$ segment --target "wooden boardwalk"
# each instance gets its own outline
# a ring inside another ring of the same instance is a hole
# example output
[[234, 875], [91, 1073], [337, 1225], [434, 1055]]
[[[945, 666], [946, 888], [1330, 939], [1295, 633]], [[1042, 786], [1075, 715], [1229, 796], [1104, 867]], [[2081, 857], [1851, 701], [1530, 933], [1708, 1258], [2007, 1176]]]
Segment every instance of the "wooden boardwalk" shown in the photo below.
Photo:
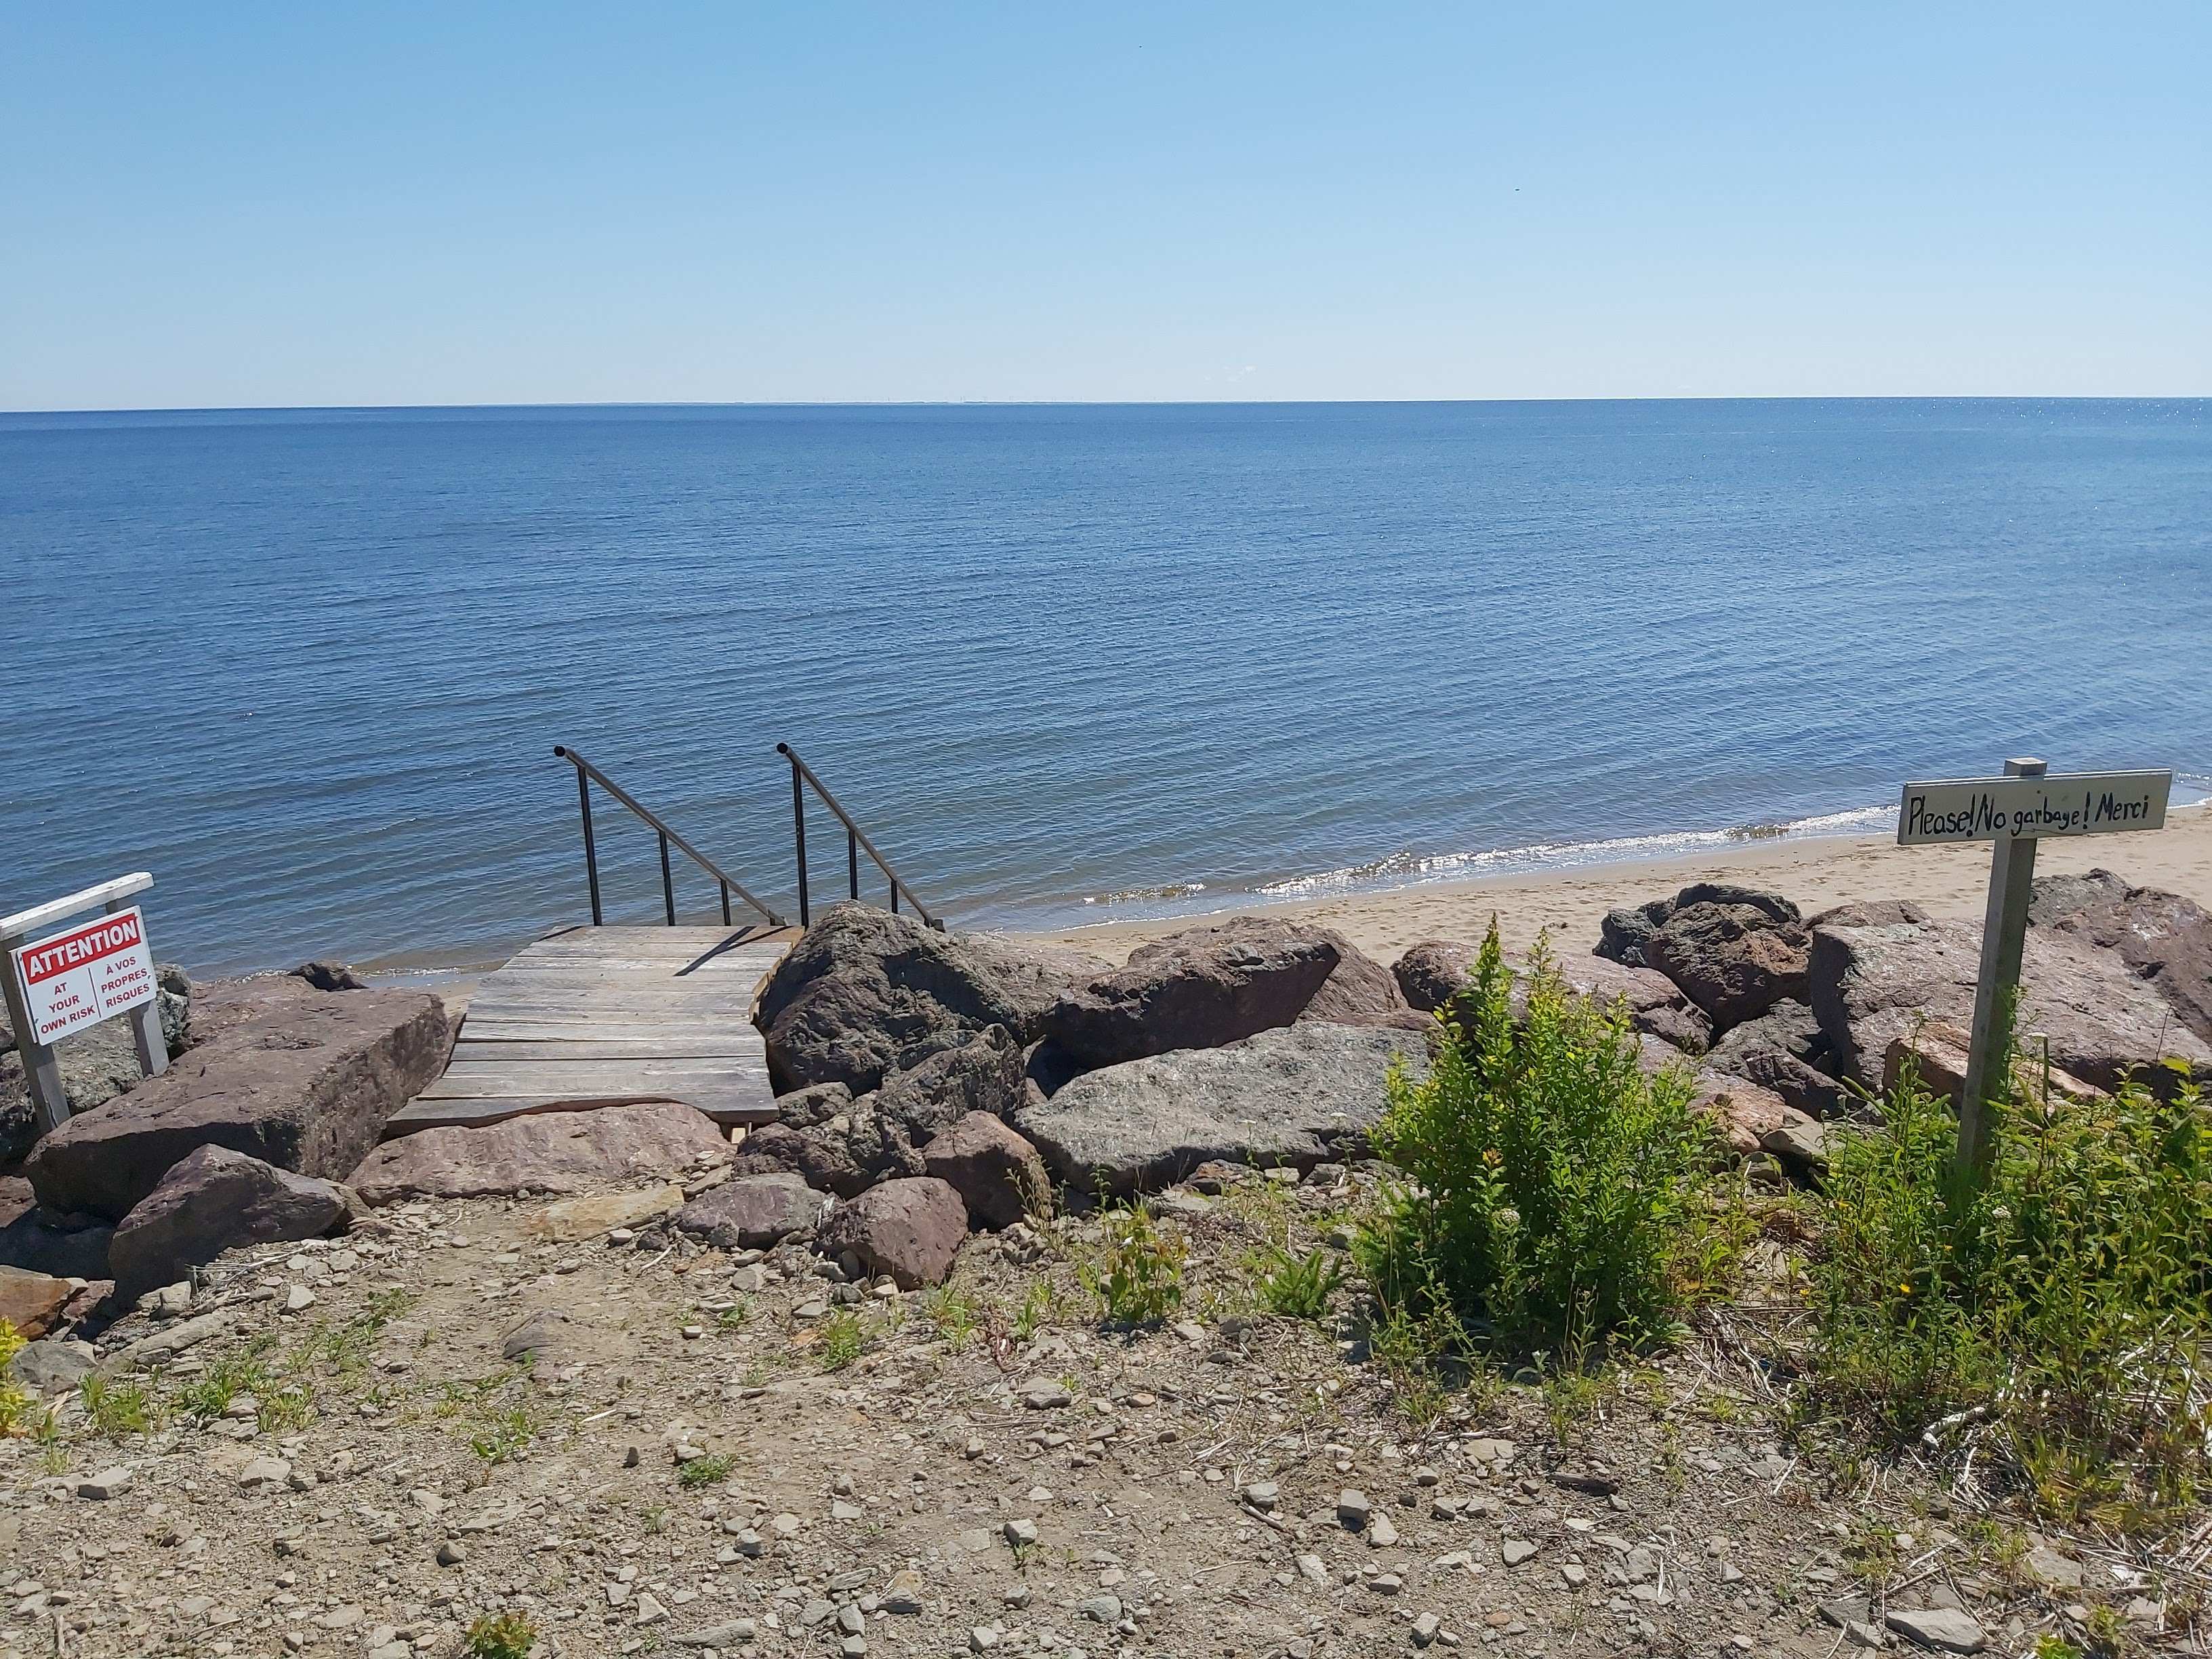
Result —
[[656, 1101], [683, 1101], [726, 1125], [764, 1123], [777, 1116], [762, 1038], [749, 1018], [758, 988], [789, 946], [792, 933], [724, 927], [604, 927], [572, 928], [538, 942], [483, 980], [471, 1000], [445, 1075], [388, 1121], [386, 1138], [434, 1127], [483, 1125], [526, 1113]]

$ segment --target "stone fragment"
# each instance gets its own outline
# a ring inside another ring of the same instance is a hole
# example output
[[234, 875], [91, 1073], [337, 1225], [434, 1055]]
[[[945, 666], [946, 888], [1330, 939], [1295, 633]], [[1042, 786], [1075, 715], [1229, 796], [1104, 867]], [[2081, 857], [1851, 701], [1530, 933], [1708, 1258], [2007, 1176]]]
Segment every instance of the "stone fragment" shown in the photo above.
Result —
[[100, 1471], [78, 1481], [76, 1487], [76, 1495], [83, 1498], [102, 1501], [119, 1497], [130, 1490], [133, 1484], [132, 1472], [124, 1467], [115, 1466]]
[[1802, 923], [1778, 921], [1759, 905], [1705, 902], [1679, 906], [1640, 945], [1644, 963], [1662, 972], [1711, 1018], [1718, 1031], [1761, 1015], [1785, 999], [1804, 1000], [1807, 992], [1809, 936]]
[[224, 1250], [255, 1243], [318, 1238], [342, 1223], [347, 1212], [345, 1197], [337, 1183], [298, 1174], [217, 1145], [208, 1145], [188, 1154], [166, 1172], [152, 1192], [120, 1221], [109, 1241], [109, 1265], [118, 1294], [132, 1300], [147, 1290], [185, 1278], [191, 1269], [213, 1262]]
[[967, 1232], [967, 1212], [958, 1193], [949, 1183], [932, 1176], [895, 1179], [872, 1188], [836, 1211], [818, 1233], [824, 1250], [854, 1252], [871, 1273], [889, 1274], [902, 1290], [942, 1283]]
[[1942, 1607], [1891, 1609], [1884, 1620], [1888, 1629], [1925, 1648], [1963, 1655], [1978, 1654], [1988, 1644], [1985, 1632], [1971, 1615], [1955, 1609]]

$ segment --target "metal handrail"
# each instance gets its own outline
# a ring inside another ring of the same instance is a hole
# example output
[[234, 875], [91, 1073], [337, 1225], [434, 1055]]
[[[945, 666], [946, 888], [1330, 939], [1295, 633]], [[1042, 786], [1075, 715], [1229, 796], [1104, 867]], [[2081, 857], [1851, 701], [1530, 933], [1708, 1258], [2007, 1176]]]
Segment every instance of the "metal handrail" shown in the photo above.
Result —
[[784, 919], [713, 862], [660, 818], [577, 752], [564, 745], [555, 745], [554, 754], [576, 768], [584, 848], [586, 861], [592, 925], [602, 926], [602, 907], [591, 809], [590, 786], [593, 781], [658, 832], [666, 925], [678, 925], [669, 849], [672, 844], [714, 878], [719, 885], [723, 925], [732, 925], [731, 896], [733, 892], [776, 928], [787, 926]]
[[943, 933], [945, 922], [928, 910], [810, 768], [787, 743], [778, 743], [777, 752], [786, 757], [791, 765], [800, 925], [810, 926], [810, 898], [805, 836], [804, 788], [809, 786], [848, 830], [848, 868], [849, 896], [857, 902], [860, 896], [859, 854], [864, 849], [890, 884], [890, 909], [896, 915], [902, 893], [927, 927]]

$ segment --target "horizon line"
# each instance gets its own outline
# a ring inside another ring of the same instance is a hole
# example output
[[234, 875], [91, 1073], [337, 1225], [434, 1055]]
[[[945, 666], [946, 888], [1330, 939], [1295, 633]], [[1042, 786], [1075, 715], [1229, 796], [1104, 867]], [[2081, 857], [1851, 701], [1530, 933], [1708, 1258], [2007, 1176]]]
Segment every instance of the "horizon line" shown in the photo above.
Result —
[[1459, 404], [1808, 403], [2201, 403], [2212, 401], [2212, 393], [1920, 393], [1577, 394], [1536, 397], [1199, 398], [1054, 398], [586, 399], [534, 402], [334, 403], [331, 404], [84, 405], [45, 408], [0, 408], [0, 418], [32, 416], [270, 414], [574, 410], [1079, 408], [1443, 406]]

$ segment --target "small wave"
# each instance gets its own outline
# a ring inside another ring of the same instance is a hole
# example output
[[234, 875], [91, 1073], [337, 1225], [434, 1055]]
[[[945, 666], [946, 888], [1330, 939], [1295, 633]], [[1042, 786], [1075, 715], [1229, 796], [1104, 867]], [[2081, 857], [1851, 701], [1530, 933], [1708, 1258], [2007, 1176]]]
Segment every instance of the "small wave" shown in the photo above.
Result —
[[1586, 842], [1535, 843], [1519, 847], [1425, 855], [1403, 850], [1363, 863], [1260, 884], [1253, 891], [1269, 897], [1293, 897], [1367, 887], [1527, 873], [1683, 855], [1749, 841], [1854, 835], [1877, 830], [1894, 821], [1896, 807], [1886, 804], [1796, 818], [1717, 829], [1613, 837]]
[[1085, 896], [1081, 902], [1086, 906], [1112, 905], [1194, 897], [1207, 890], [1207, 884], [1202, 881], [1171, 883], [1158, 886], [1131, 888], [1103, 895]]

